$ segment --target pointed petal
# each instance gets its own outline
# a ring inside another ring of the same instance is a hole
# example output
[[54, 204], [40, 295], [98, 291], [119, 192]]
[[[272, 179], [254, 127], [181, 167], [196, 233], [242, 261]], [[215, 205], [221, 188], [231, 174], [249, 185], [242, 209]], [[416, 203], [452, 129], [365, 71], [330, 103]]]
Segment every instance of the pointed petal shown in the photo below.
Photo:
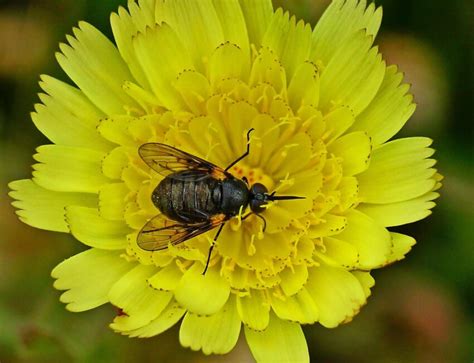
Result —
[[224, 35], [222, 27], [216, 11], [211, 0], [202, 0], [198, 1], [190, 0], [183, 0], [179, 1], [162, 1], [157, 3], [156, 13], [162, 14], [163, 18], [176, 32], [185, 49], [189, 50], [193, 64], [200, 72], [205, 73], [206, 65], [209, 58], [213, 50], [220, 44], [224, 42]]
[[9, 194], [11, 198], [15, 199], [13, 206], [18, 209], [17, 214], [22, 221], [31, 226], [42, 229], [60, 232], [69, 232], [69, 228], [65, 220], [65, 207], [73, 205], [89, 207], [97, 206], [97, 196], [93, 194], [79, 193], [56, 192], [45, 189], [39, 186], [29, 179], [15, 181], [9, 184], [9, 188], [12, 190]]
[[265, 300], [263, 292], [258, 290], [252, 290], [251, 295], [241, 297], [237, 296], [237, 310], [242, 321], [242, 322], [252, 330], [261, 331], [267, 328], [269, 322], [269, 318], [270, 306]]
[[114, 284], [109, 293], [110, 302], [114, 305], [122, 309], [124, 314], [117, 316], [111, 324], [111, 328], [119, 332], [132, 330], [140, 328], [148, 324], [159, 316], [163, 310], [167, 307], [172, 298], [172, 293], [168, 292], [158, 291], [149, 286], [147, 280], [157, 269], [153, 266], [138, 265]]
[[234, 44], [227, 42], [217, 47], [210, 57], [209, 68], [210, 81], [214, 91], [216, 87], [222, 80], [230, 78], [247, 79], [250, 66], [250, 58], [243, 52], [241, 48]]
[[62, 68], [91, 101], [95, 105], [107, 115], [124, 113], [125, 106], [134, 107], [139, 107], [123, 90], [122, 86], [125, 81], [131, 81], [133, 78], [129, 71], [127, 66], [114, 46], [104, 35], [91, 25], [80, 21], [79, 28], [74, 29], [75, 38], [68, 36], [69, 45], [61, 44], [61, 53], [57, 53], [57, 59]]
[[68, 206], [66, 209], [66, 220], [72, 235], [81, 242], [89, 246], [108, 250], [123, 249], [128, 245], [126, 237], [130, 232], [128, 226], [123, 222], [106, 220], [100, 216], [98, 209], [78, 206]]
[[185, 347], [190, 347], [193, 351], [202, 350], [204, 354], [225, 354], [231, 351], [237, 342], [240, 333], [241, 323], [235, 304], [235, 298], [232, 297], [222, 308], [221, 310], [208, 317], [201, 316], [188, 312], [184, 318], [180, 330], [179, 337], [181, 345]]
[[63, 192], [74, 192], [97, 193], [101, 185], [110, 181], [101, 173], [101, 162], [104, 157], [104, 153], [89, 149], [52, 145], [45, 145], [37, 148], [38, 153], [33, 156], [40, 163], [34, 165], [33, 179], [35, 183], [47, 189]]
[[382, 16], [382, 7], [375, 9], [375, 5], [372, 2], [366, 9], [366, 1], [350, 0], [337, 0], [332, 2], [317, 23], [312, 36], [312, 42], [311, 58], [314, 62], [319, 60], [326, 64], [334, 57], [338, 49], [341, 49], [352, 35], [359, 30], [365, 29], [370, 36], [374, 39], [380, 27]]
[[137, 55], [134, 49], [132, 39], [136, 36], [138, 32], [144, 32], [147, 27], [152, 27], [156, 22], [154, 14], [155, 0], [151, 1], [141, 2], [140, 6], [135, 2], [129, 2], [129, 13], [125, 8], [120, 7], [117, 13], [112, 13], [110, 20], [113, 33], [119, 51], [122, 57], [125, 61], [134, 77], [138, 81], [140, 85], [146, 89], [150, 89], [150, 87], [144, 71], [140, 65]]
[[385, 64], [376, 47], [371, 48], [373, 38], [361, 30], [350, 37], [347, 43], [344, 47], [338, 49], [333, 58], [321, 72], [321, 86], [320, 109], [325, 110], [330, 110], [333, 105], [348, 105], [357, 117], [370, 103], [373, 99], [378, 91], [383, 80], [385, 72]]
[[134, 48], [140, 63], [146, 75], [152, 90], [162, 104], [169, 109], [182, 109], [184, 105], [182, 99], [174, 88], [173, 85], [179, 73], [185, 70], [194, 68], [191, 61], [188, 51], [178, 37], [175, 31], [166, 22], [159, 25], [155, 25], [151, 28], [147, 28], [144, 33], [140, 33], [133, 39]]
[[306, 264], [300, 264], [290, 267], [292, 268], [288, 267], [281, 272], [280, 275], [281, 280], [280, 285], [282, 289], [286, 296], [290, 296], [294, 295], [300, 291], [303, 287], [307, 280], [308, 276], [308, 272]]
[[386, 227], [392, 227], [415, 222], [425, 218], [431, 214], [431, 210], [437, 204], [433, 201], [439, 197], [439, 193], [433, 192], [429, 192], [419, 197], [405, 201], [387, 204], [368, 204], [364, 203], [358, 206], [358, 210], [366, 214], [375, 220], [380, 224]]
[[182, 277], [183, 273], [179, 268], [176, 263], [171, 263], [163, 268], [154, 275], [148, 279], [149, 285], [158, 290], [169, 291], [174, 291]]
[[342, 162], [343, 172], [345, 176], [351, 176], [359, 174], [368, 168], [372, 149], [371, 141], [368, 135], [364, 132], [354, 132], [341, 137], [328, 146], [328, 151], [338, 157], [342, 157]]
[[110, 251], [106, 251], [93, 248], [67, 259], [54, 268], [51, 274], [56, 280], [53, 287], [60, 290], [68, 290], [61, 295], [60, 301], [67, 304], [66, 308], [71, 311], [77, 312], [92, 309], [109, 301], [108, 297], [108, 293], [112, 286], [127, 272], [132, 268], [132, 265], [120, 257], [120, 252]]
[[58, 145], [83, 147], [100, 150], [109, 150], [112, 145], [98, 135], [96, 128], [100, 118], [105, 115], [91, 103], [84, 95], [81, 91], [54, 78], [42, 75], [40, 85], [47, 94], [39, 94], [42, 104], [35, 105], [35, 112], [31, 114], [32, 119], [35, 125], [49, 140]]
[[388, 259], [387, 264], [393, 263], [402, 260], [405, 256], [412, 248], [416, 244], [416, 240], [409, 236], [402, 234], [391, 232], [392, 243], [393, 245], [391, 254]]
[[122, 332], [131, 337], [147, 338], [158, 335], [167, 330], [176, 324], [183, 316], [186, 312], [186, 310], [178, 305], [176, 301], [172, 300], [165, 309], [161, 312], [159, 316], [153, 320], [148, 324], [142, 327], [135, 330], [130, 331]]
[[372, 139], [374, 146], [382, 144], [392, 137], [404, 126], [415, 110], [416, 106], [413, 102], [413, 97], [409, 92], [410, 85], [402, 83], [403, 75], [399, 73], [396, 66], [387, 67], [384, 79], [377, 94], [370, 104], [358, 117], [351, 129], [353, 131], [366, 131]]
[[363, 202], [370, 203], [384, 204], [405, 201], [419, 197], [433, 190], [436, 184], [435, 175], [437, 169], [431, 168], [436, 164], [434, 160], [428, 158], [434, 154], [434, 149], [428, 148], [432, 141], [427, 138], [417, 137], [419, 138], [408, 138], [395, 140], [382, 145], [373, 151], [369, 168], [363, 173], [358, 176], [360, 191], [360, 197]]
[[319, 308], [315, 303], [311, 296], [305, 288], [304, 288], [295, 295], [283, 299], [280, 297], [272, 297], [272, 308], [275, 313], [280, 319], [295, 322], [302, 324], [312, 324], [319, 320]]
[[245, 327], [245, 336], [250, 349], [257, 363], [264, 362], [286, 362], [284, 363], [296, 362], [300, 363], [309, 362], [309, 354], [308, 349], [304, 335], [300, 325], [296, 323], [286, 321], [280, 319], [273, 314], [271, 314], [270, 322], [266, 330], [259, 332]]
[[273, 50], [283, 64], [285, 68], [288, 79], [291, 79], [297, 67], [307, 60], [309, 57], [311, 42], [311, 26], [302, 21], [296, 22], [296, 17], [290, 17], [288, 12], [284, 13], [280, 7], [273, 15], [272, 19], [263, 38], [262, 43], [262, 47], [268, 47]]
[[249, 39], [250, 43], [255, 45], [258, 49], [261, 45], [262, 39], [270, 23], [273, 12], [272, 0], [239, 0], [246, 23], [248, 31]]
[[298, 66], [294, 75], [291, 79], [288, 90], [288, 96], [289, 104], [293, 110], [297, 110], [302, 106], [307, 105], [317, 107], [319, 102], [320, 83], [318, 71], [314, 64], [306, 62]]
[[327, 266], [322, 263], [320, 266], [310, 269], [309, 278], [306, 287], [319, 309], [320, 315], [319, 320], [322, 325], [328, 328], [333, 328], [355, 315], [366, 301], [365, 293], [357, 278], [348, 271], [339, 267], [333, 267]]
[[117, 221], [124, 220], [124, 215], [127, 204], [127, 196], [130, 191], [124, 183], [110, 183], [102, 186], [99, 191], [99, 212], [102, 217], [106, 219], [111, 220]]
[[201, 263], [195, 263], [189, 270], [185, 272], [174, 292], [175, 298], [181, 306], [185, 307], [190, 312], [201, 315], [211, 315], [218, 311], [224, 306], [228, 299], [230, 294], [230, 285], [220, 275], [218, 269], [214, 267], [209, 268], [205, 275], [202, 274], [204, 268]]
[[249, 61], [250, 57], [250, 50], [248, 32], [243, 12], [238, 0], [228, 0], [224, 1], [220, 0], [213, 0], [213, 4], [221, 24], [225, 40], [238, 45], [242, 50], [244, 55]]
[[392, 245], [389, 232], [371, 218], [356, 210], [351, 210], [346, 215], [348, 223], [346, 227], [341, 233], [337, 235], [337, 239], [350, 243], [356, 247], [359, 255], [359, 266], [366, 269], [370, 269], [383, 266], [386, 262], [390, 253]]

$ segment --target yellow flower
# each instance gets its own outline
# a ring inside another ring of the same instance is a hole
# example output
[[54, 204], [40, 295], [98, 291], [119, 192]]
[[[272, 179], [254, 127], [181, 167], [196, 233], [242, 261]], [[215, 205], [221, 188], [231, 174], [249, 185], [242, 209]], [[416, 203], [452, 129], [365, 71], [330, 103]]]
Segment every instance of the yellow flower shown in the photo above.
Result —
[[[43, 91], [31, 119], [53, 144], [38, 147], [32, 179], [10, 183], [20, 219], [34, 227], [71, 234], [90, 249], [59, 264], [52, 272], [57, 290], [66, 290], [60, 298], [70, 311], [84, 311], [109, 302], [122, 310], [110, 325], [115, 331], [134, 337], [156, 336], [182, 319], [179, 338], [182, 345], [206, 353], [228, 353], [235, 345], [241, 329], [257, 362], [308, 362], [309, 355], [300, 324], [317, 323], [329, 328], [350, 321], [365, 303], [374, 281], [369, 272], [402, 259], [416, 241], [386, 228], [414, 222], [430, 215], [440, 184], [429, 139], [421, 137], [389, 140], [403, 127], [416, 108], [396, 66], [386, 66], [373, 42], [380, 25], [383, 10], [360, 0], [333, 1], [314, 29], [279, 9], [274, 11], [270, 0], [169, 0], [143, 0], [111, 15], [111, 23], [117, 47], [91, 25], [81, 22], [56, 58], [77, 88], [45, 75], [40, 83]], [[139, 230], [159, 212], [150, 197], [162, 177], [149, 168], [138, 155], [138, 147], [147, 142], [163, 142], [224, 167], [245, 151], [247, 131], [252, 128], [250, 156], [230, 169], [237, 178], [247, 177], [251, 185], [257, 181], [278, 194], [304, 196], [303, 200], [273, 202], [262, 214], [268, 222], [265, 232], [255, 215], [245, 220], [235, 217], [226, 224], [218, 240], [206, 275], [201, 275], [214, 231], [163, 251], [151, 252], [140, 249], [136, 243]]]

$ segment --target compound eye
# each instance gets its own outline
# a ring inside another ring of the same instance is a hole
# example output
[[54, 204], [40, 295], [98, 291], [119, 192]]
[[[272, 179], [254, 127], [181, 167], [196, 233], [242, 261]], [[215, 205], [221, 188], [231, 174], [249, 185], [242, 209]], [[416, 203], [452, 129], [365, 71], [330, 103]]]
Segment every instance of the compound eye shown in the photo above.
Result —
[[268, 190], [263, 184], [259, 183], [256, 183], [252, 185], [251, 189], [251, 193], [255, 195], [262, 194], [264, 194], [268, 192]]
[[250, 209], [255, 213], [260, 213], [264, 211], [266, 209], [263, 207], [266, 203], [262, 200], [261, 200], [254, 199], [250, 201]]

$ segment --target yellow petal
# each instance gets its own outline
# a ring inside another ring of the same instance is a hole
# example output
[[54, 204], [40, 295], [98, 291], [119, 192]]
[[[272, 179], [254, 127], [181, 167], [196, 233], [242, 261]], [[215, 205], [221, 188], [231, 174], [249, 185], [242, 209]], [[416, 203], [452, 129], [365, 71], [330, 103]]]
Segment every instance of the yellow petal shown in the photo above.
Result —
[[68, 290], [61, 295], [60, 301], [67, 304], [66, 308], [71, 311], [77, 312], [92, 309], [101, 305], [109, 301], [108, 297], [108, 293], [112, 286], [125, 274], [134, 266], [124, 259], [120, 258], [120, 252], [112, 251], [106, 251], [93, 248], [69, 258], [62, 262], [54, 268], [51, 274], [55, 280], [54, 287], [59, 290]]
[[150, 84], [152, 90], [162, 104], [169, 109], [178, 110], [184, 108], [184, 103], [177, 91], [173, 88], [173, 84], [180, 73], [185, 70], [194, 68], [187, 50], [173, 29], [168, 24], [164, 23], [147, 29], [144, 33], [140, 33], [133, 39], [134, 48], [141, 66], [144, 70]]
[[370, 167], [363, 173], [358, 176], [361, 200], [368, 203], [375, 203], [379, 204], [394, 203], [408, 200], [416, 198], [429, 192], [435, 187], [436, 183], [434, 177], [436, 170], [432, 167], [436, 162], [432, 159], [428, 159], [435, 151], [427, 147], [431, 144], [431, 139], [418, 137], [420, 138], [413, 138], [399, 139], [385, 144], [374, 150], [371, 157]]
[[373, 40], [371, 36], [366, 35], [365, 30], [361, 30], [350, 37], [346, 45], [338, 50], [327, 66], [321, 73], [321, 86], [320, 109], [325, 110], [330, 110], [333, 104], [340, 105], [346, 105], [351, 108], [356, 116], [362, 112], [369, 104], [373, 99], [378, 91], [383, 80], [385, 72], [385, 64], [377, 48], [370, 48]]
[[101, 172], [101, 161], [105, 155], [101, 152], [89, 149], [52, 145], [45, 145], [37, 148], [38, 153], [33, 156], [40, 164], [34, 164], [33, 181], [39, 185], [50, 190], [65, 192], [74, 192], [97, 193], [101, 185], [110, 181]]
[[236, 78], [245, 80], [247, 79], [250, 65], [250, 57], [238, 46], [229, 42], [226, 42], [215, 49], [210, 59], [209, 66], [209, 71], [210, 81], [214, 91], [220, 81], [229, 78]]
[[431, 210], [437, 204], [433, 201], [439, 197], [439, 193], [433, 192], [429, 192], [417, 198], [395, 203], [387, 204], [367, 204], [365, 203], [358, 206], [358, 210], [366, 214], [375, 220], [380, 224], [386, 227], [390, 227], [402, 225], [415, 222], [425, 218], [431, 214]]
[[306, 283], [308, 276], [308, 272], [306, 264], [301, 264], [285, 268], [280, 274], [281, 281], [280, 286], [285, 294], [285, 295], [290, 296], [294, 295], [300, 291]]
[[269, 318], [270, 306], [266, 301], [264, 297], [264, 293], [259, 290], [252, 290], [250, 295], [241, 297], [237, 296], [236, 300], [237, 304], [237, 310], [242, 321], [242, 322], [252, 330], [261, 331], [267, 328], [269, 322]]
[[188, 70], [181, 73], [178, 77], [174, 86], [178, 91], [189, 109], [196, 115], [204, 115], [206, 108], [206, 102], [210, 95], [211, 91], [210, 85], [206, 77], [200, 73], [192, 70]]
[[[169, 1], [157, 3], [156, 12], [161, 14], [165, 20], [176, 32], [185, 49], [189, 50], [192, 61], [197, 70], [204, 73], [207, 62], [213, 50], [220, 44], [224, 42], [224, 36], [222, 27], [216, 11], [211, 0], [203, 0], [199, 1], [189, 0], [181, 1]], [[178, 53], [178, 57], [183, 55]]]
[[294, 75], [291, 79], [288, 90], [288, 95], [289, 103], [293, 110], [297, 110], [302, 106], [309, 105], [317, 108], [319, 101], [320, 84], [318, 71], [314, 64], [306, 62], [298, 66]]
[[154, 14], [155, 1], [142, 1], [140, 6], [134, 2], [129, 2], [129, 9], [130, 13], [122, 7], [119, 8], [118, 13], [113, 13], [110, 18], [112, 30], [114, 35], [115, 41], [122, 57], [126, 62], [135, 79], [146, 89], [150, 89], [149, 83], [143, 70], [135, 53], [132, 40], [138, 32], [144, 32], [147, 26], [152, 27], [156, 22]]
[[117, 147], [110, 152], [103, 158], [101, 168], [104, 175], [111, 179], [115, 179], [120, 180], [122, 175], [122, 173], [125, 168], [129, 163], [129, 155], [125, 147]]
[[99, 211], [100, 215], [106, 219], [113, 220], [124, 220], [124, 216], [125, 210], [127, 203], [127, 197], [130, 191], [124, 183], [110, 183], [102, 186], [99, 191]]
[[164, 310], [160, 314], [157, 318], [153, 319], [150, 323], [138, 329], [124, 332], [120, 332], [132, 337], [147, 338], [160, 334], [175, 325], [182, 317], [185, 314], [186, 310], [178, 305], [173, 299]]
[[190, 347], [193, 351], [202, 350], [204, 354], [225, 354], [231, 351], [237, 342], [239, 336], [241, 325], [235, 302], [235, 298], [232, 297], [219, 311], [208, 317], [204, 317], [188, 312], [184, 318], [180, 328], [179, 337], [181, 345], [185, 347]]
[[375, 38], [381, 23], [382, 15], [382, 7], [375, 9], [375, 6], [372, 2], [366, 9], [366, 1], [350, 0], [337, 0], [332, 2], [317, 23], [312, 36], [313, 43], [311, 53], [311, 58], [314, 62], [319, 60], [326, 64], [333, 58], [338, 49], [343, 48], [351, 35], [361, 29], [365, 29], [369, 35]]
[[39, 94], [42, 104], [35, 105], [35, 112], [31, 114], [32, 119], [36, 127], [50, 140], [55, 144], [67, 146], [80, 146], [93, 149], [102, 150], [110, 150], [111, 144], [102, 138], [97, 132], [96, 127], [100, 118], [105, 115], [91, 103], [84, 95], [81, 91], [65, 83], [48, 76], [42, 76], [40, 86], [49, 95]]
[[255, 45], [258, 48], [261, 44], [263, 36], [271, 20], [273, 13], [273, 6], [271, 0], [239, 0], [246, 23], [250, 43]]
[[295, 322], [302, 324], [312, 324], [319, 320], [319, 310], [311, 296], [305, 288], [304, 288], [295, 295], [283, 299], [280, 297], [273, 297], [271, 302], [273, 311], [280, 319]]
[[250, 55], [249, 40], [247, 28], [242, 10], [238, 0], [229, 0], [225, 1], [219, 0], [213, 0], [213, 4], [218, 17], [221, 21], [221, 24], [225, 40], [237, 45], [242, 49], [244, 56], [248, 59], [250, 59]]
[[176, 263], [171, 263], [159, 271], [154, 275], [148, 279], [149, 284], [154, 288], [158, 290], [170, 291], [174, 291], [182, 277], [183, 273], [179, 268]]
[[204, 267], [201, 263], [195, 263], [192, 267], [185, 272], [174, 292], [175, 299], [190, 312], [201, 315], [209, 315], [214, 314], [222, 308], [228, 300], [230, 292], [230, 286], [219, 274], [218, 269], [213, 267], [209, 268], [205, 275], [202, 274]]
[[323, 137], [327, 145], [331, 143], [345, 133], [346, 130], [353, 124], [355, 120], [355, 116], [352, 110], [349, 107], [341, 106], [336, 108], [324, 116], [323, 120], [326, 126], [326, 131]]
[[316, 224], [311, 225], [311, 226], [308, 230], [308, 237], [312, 238], [316, 238], [332, 236], [338, 234], [346, 227], [347, 223], [347, 218], [343, 216], [334, 215], [330, 214], [326, 214], [323, 220]]
[[359, 266], [359, 253], [357, 248], [354, 244], [340, 240], [336, 237], [337, 238], [326, 237], [323, 242], [324, 248], [324, 252], [317, 252], [318, 257], [322, 260], [329, 265], [337, 267], [341, 266], [348, 269], [353, 269]]
[[266, 330], [259, 332], [245, 327], [245, 336], [250, 349], [254, 357], [257, 362], [269, 362], [302, 363], [309, 362], [309, 354], [305, 338], [302, 330], [299, 324], [286, 321], [280, 319], [273, 314], [271, 314], [270, 322]]
[[22, 222], [37, 228], [60, 232], [69, 232], [69, 228], [65, 220], [65, 206], [75, 205], [89, 207], [93, 207], [97, 206], [97, 196], [93, 194], [56, 192], [45, 189], [37, 185], [31, 180], [19, 180], [13, 182], [8, 185], [11, 190], [9, 196], [14, 199], [13, 206], [18, 209], [16, 212]]
[[368, 168], [372, 147], [370, 138], [365, 132], [354, 132], [341, 137], [328, 146], [328, 151], [338, 157], [342, 157], [342, 162], [343, 172], [345, 176], [350, 176], [359, 174]]
[[308, 282], [306, 288], [312, 297], [319, 310], [320, 315], [319, 320], [322, 325], [328, 328], [332, 328], [337, 326], [357, 313], [366, 300], [366, 297], [363, 289], [357, 278], [343, 268], [332, 267], [321, 264], [320, 266], [310, 269]]
[[393, 263], [402, 260], [405, 256], [412, 248], [416, 244], [416, 240], [409, 236], [397, 233], [391, 232], [392, 243], [393, 245], [391, 254], [387, 263]]
[[359, 254], [359, 265], [363, 268], [370, 269], [379, 267], [385, 264], [390, 253], [392, 244], [389, 232], [384, 228], [369, 217], [362, 213], [356, 210], [352, 210], [346, 214], [348, 224], [344, 230], [337, 236], [337, 239], [347, 242], [355, 246]]
[[126, 247], [127, 243], [126, 235], [131, 231], [123, 222], [106, 220], [99, 215], [99, 211], [95, 208], [90, 208], [78, 206], [68, 206], [66, 209], [66, 221], [73, 236], [83, 243], [89, 246], [107, 250], [122, 249]]
[[267, 83], [271, 85], [277, 93], [286, 94], [287, 80], [285, 71], [274, 52], [270, 49], [266, 48], [261, 48], [252, 66], [248, 84], [253, 87], [263, 83]]
[[402, 84], [403, 75], [399, 73], [396, 66], [387, 67], [384, 79], [377, 94], [371, 103], [357, 118], [357, 120], [350, 130], [355, 131], [366, 131], [372, 139], [375, 146], [384, 143], [393, 136], [400, 130], [415, 111], [416, 106], [413, 102], [413, 96], [408, 93], [410, 86], [407, 84]]
[[159, 316], [162, 311], [167, 307], [172, 298], [172, 292], [157, 291], [148, 285], [147, 280], [157, 269], [153, 266], [138, 265], [114, 284], [109, 293], [110, 302], [114, 305], [122, 309], [124, 315], [117, 316], [111, 324], [110, 327], [116, 331], [128, 331], [140, 328], [146, 325]]
[[363, 289], [366, 296], [367, 297], [371, 296], [371, 288], [375, 285], [375, 281], [369, 272], [357, 271], [353, 271], [352, 273], [359, 281]]
[[273, 15], [272, 19], [263, 38], [262, 43], [262, 47], [268, 47], [273, 50], [280, 60], [285, 68], [288, 79], [291, 79], [297, 67], [308, 59], [310, 51], [311, 41], [311, 26], [300, 20], [297, 24], [295, 16], [290, 17], [288, 12], [284, 13], [280, 7]]
[[129, 129], [131, 122], [134, 118], [129, 116], [122, 115], [104, 119], [101, 119], [97, 129], [102, 136], [106, 139], [116, 144], [131, 147], [138, 148], [137, 144], [130, 134]]
[[139, 107], [122, 89], [122, 84], [133, 79], [127, 66], [114, 46], [104, 35], [91, 25], [80, 21], [79, 28], [74, 29], [75, 38], [68, 36], [69, 45], [61, 44], [61, 53], [57, 53], [57, 60], [67, 74], [93, 103], [107, 115], [124, 113], [125, 106], [134, 107]]

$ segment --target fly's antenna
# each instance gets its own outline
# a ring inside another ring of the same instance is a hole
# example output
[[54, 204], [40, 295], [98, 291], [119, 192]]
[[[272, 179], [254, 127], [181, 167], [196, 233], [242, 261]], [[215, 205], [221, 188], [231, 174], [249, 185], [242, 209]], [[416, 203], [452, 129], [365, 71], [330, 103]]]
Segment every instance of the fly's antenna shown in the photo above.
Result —
[[305, 199], [305, 197], [295, 196], [275, 196], [275, 192], [272, 193], [268, 195], [268, 194], [265, 195], [265, 199], [269, 201], [284, 200], [294, 200]]

